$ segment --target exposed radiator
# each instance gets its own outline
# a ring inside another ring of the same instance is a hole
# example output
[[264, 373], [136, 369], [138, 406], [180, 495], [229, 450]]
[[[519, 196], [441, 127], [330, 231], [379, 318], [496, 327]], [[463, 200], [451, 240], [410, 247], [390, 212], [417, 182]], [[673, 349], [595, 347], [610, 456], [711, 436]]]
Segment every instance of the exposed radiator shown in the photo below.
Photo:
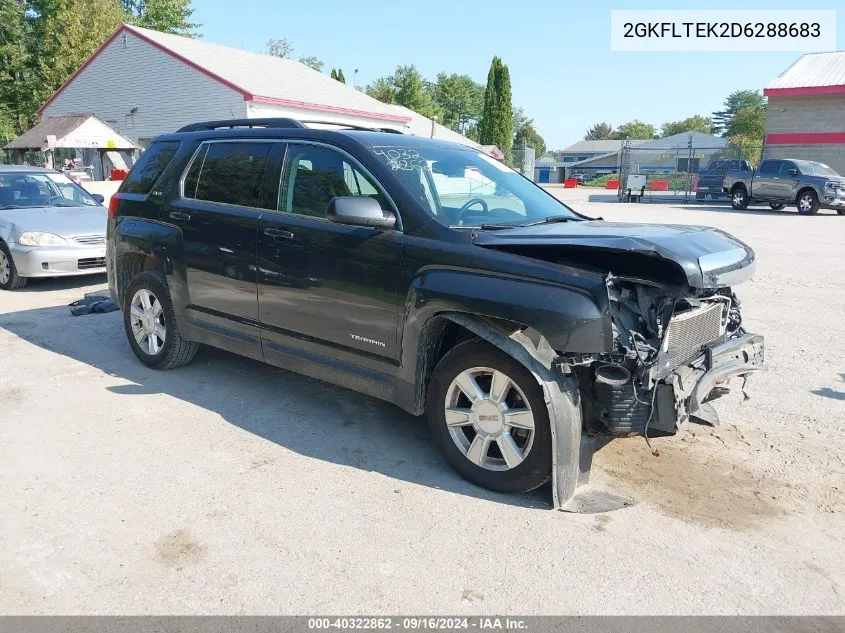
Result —
[[705, 346], [715, 341], [724, 334], [726, 323], [725, 316], [727, 307], [723, 301], [705, 304], [673, 316], [668, 325], [666, 336], [659, 363], [660, 369], [665, 370], [672, 369], [693, 359], [699, 355]]

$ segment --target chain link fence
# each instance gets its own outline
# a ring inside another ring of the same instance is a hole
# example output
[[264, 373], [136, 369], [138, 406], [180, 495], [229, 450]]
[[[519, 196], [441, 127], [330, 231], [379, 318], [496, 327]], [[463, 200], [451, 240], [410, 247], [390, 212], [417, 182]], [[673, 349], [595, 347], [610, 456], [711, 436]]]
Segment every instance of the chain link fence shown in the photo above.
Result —
[[535, 162], [535, 148], [526, 145], [512, 147], [512, 167], [529, 179], [534, 180]]
[[659, 140], [648, 143], [645, 148], [625, 142], [620, 153], [617, 196], [620, 201], [636, 200], [649, 201], [684, 201], [711, 199], [727, 199], [727, 194], [722, 193], [722, 182], [727, 171], [739, 171], [750, 170], [758, 165], [764, 150], [762, 144], [736, 144], [711, 138], [697, 144], [692, 136], [684, 143], [675, 138], [673, 142], [663, 143]]

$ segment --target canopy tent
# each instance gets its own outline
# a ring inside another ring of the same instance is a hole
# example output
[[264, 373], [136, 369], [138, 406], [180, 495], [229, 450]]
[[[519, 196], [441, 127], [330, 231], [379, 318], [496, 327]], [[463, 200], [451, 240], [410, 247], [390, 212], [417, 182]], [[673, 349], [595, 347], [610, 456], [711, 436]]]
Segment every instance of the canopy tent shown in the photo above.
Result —
[[70, 150], [58, 152], [62, 154], [72, 154], [81, 159], [84, 167], [94, 181], [107, 179], [112, 169], [125, 169], [133, 163], [136, 151], [140, 149], [136, 144], [116, 132], [107, 124], [91, 114], [70, 114], [46, 119], [6, 145], [4, 149], [12, 151], [16, 163], [23, 164], [27, 152], [41, 152], [45, 155], [44, 166], [55, 167], [56, 150]]

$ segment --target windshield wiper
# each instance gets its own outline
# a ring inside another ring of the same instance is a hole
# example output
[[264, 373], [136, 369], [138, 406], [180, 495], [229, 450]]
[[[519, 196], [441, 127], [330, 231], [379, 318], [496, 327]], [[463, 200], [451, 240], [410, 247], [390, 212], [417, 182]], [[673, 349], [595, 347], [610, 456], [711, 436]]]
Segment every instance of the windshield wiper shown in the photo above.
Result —
[[561, 223], [573, 221], [584, 221], [580, 218], [569, 216], [564, 216], [561, 215], [557, 216], [550, 216], [541, 220], [534, 222], [526, 224], [520, 226], [533, 226], [552, 223]]

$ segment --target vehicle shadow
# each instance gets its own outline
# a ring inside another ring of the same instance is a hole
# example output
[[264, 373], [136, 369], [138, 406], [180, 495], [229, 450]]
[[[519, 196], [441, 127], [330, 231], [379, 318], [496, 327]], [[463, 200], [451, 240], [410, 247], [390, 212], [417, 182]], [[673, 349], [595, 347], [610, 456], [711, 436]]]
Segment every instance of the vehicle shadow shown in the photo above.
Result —
[[43, 292], [93, 286], [104, 286], [104, 292], [108, 295], [107, 282], [107, 278], [105, 272], [100, 274], [71, 276], [67, 277], [39, 278], [28, 278], [27, 285], [20, 289], [14, 291], [15, 293], [36, 292]]
[[[163, 393], [196, 405], [219, 415], [227, 422], [299, 454], [329, 462], [381, 473], [389, 477], [454, 493], [520, 507], [550, 509], [551, 491], [549, 484], [525, 495], [504, 495], [485, 490], [463, 480], [442, 459], [432, 441], [424, 418], [412, 416], [391, 404], [319, 381], [219, 350], [204, 348], [191, 365], [173, 371], [155, 371], [141, 364], [132, 353], [125, 338], [121, 312], [73, 317], [65, 306], [0, 314], [0, 327], [41, 348], [76, 360], [131, 383], [104, 388], [127, 397]], [[92, 380], [91, 389], [101, 388]]]
[[831, 398], [831, 399], [845, 401], [845, 392], [834, 389], [828, 387], [820, 388], [819, 389], [811, 390], [811, 393], [824, 397]]

